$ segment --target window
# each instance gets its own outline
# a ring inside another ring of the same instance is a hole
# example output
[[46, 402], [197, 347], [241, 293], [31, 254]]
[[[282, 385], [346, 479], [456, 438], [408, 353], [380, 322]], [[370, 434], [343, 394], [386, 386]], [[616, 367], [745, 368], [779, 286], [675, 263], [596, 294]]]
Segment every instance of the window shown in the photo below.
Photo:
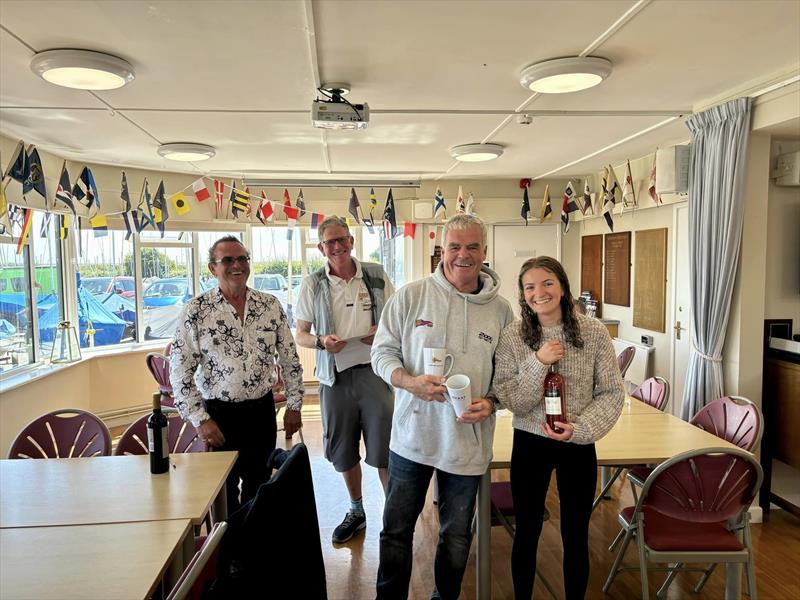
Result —
[[208, 252], [213, 243], [224, 236], [233, 235], [242, 241], [242, 234], [235, 232], [205, 232], [195, 232], [193, 235], [197, 237], [197, 246], [200, 283], [201, 288], [199, 294], [217, 286], [217, 281], [210, 272], [207, 266], [208, 260]]
[[195, 295], [192, 262], [191, 233], [184, 233], [181, 242], [174, 242], [168, 245], [142, 241], [141, 256], [143, 287], [143, 318], [144, 340], [168, 339], [173, 337], [178, 318], [185, 304]]
[[35, 276], [35, 298], [38, 316], [39, 344], [39, 355], [38, 360], [46, 360], [50, 358], [52, 351], [52, 345], [58, 324], [64, 320], [64, 300], [62, 274], [60, 266], [62, 264], [59, 239], [57, 233], [57, 218], [53, 218], [49, 227], [45, 229], [46, 237], [41, 237], [42, 228], [45, 215], [40, 211], [35, 211], [31, 231], [34, 260]]
[[381, 262], [383, 266], [394, 286], [397, 289], [405, 284], [405, 268], [404, 264], [405, 238], [399, 235], [392, 239], [385, 239], [384, 231], [381, 227], [380, 234]]
[[23, 248], [23, 254], [16, 254], [16, 243], [6, 236], [0, 244], [0, 278], [5, 281], [16, 281], [19, 285], [12, 285], [10, 291], [7, 287], [0, 295], [0, 373], [34, 361], [33, 339], [31, 327], [32, 299], [27, 275], [29, 260], [29, 249], [27, 245]]
[[136, 298], [134, 278], [133, 242], [125, 240], [126, 231], [110, 230], [99, 238], [90, 230], [82, 230], [80, 249], [77, 259], [78, 270], [77, 289], [78, 337], [82, 348], [134, 342], [136, 338]]

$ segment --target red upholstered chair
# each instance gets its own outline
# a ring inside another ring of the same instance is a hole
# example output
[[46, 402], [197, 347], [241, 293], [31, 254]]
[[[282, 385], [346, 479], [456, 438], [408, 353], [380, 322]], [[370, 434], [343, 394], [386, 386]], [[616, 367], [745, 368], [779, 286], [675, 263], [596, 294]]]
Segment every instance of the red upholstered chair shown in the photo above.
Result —
[[633, 360], [635, 353], [635, 346], [628, 346], [617, 356], [618, 364], [621, 374], [623, 380], [630, 365]]
[[[684, 562], [745, 563], [748, 577], [749, 596], [756, 598], [755, 570], [751, 540], [748, 509], [762, 483], [763, 473], [761, 466], [749, 452], [738, 449], [714, 448], [685, 452], [666, 461], [654, 469], [645, 482], [636, 505], [622, 510], [619, 515], [619, 521], [627, 533], [602, 591], [607, 592], [618, 572], [629, 569], [619, 567], [631, 538], [636, 537], [639, 551], [639, 565], [642, 581], [642, 599], [649, 600], [647, 569], [647, 563], [672, 563], [669, 575], [657, 595], [662, 598], [678, 570], [706, 570], [684, 568]], [[705, 577], [698, 586], [705, 583]]]
[[[179, 415], [168, 415], [168, 444], [170, 453], [207, 452], [208, 448], [207, 443], [202, 441], [192, 424], [182, 420]], [[114, 455], [142, 455], [148, 453], [147, 419], [151, 416], [147, 414], [134, 421], [123, 433], [114, 451]]]
[[148, 368], [159, 386], [159, 391], [161, 394], [161, 404], [164, 406], [174, 407], [174, 400], [172, 387], [169, 374], [170, 368], [169, 358], [163, 354], [155, 353], [148, 353], [146, 357], [146, 361]]
[[[490, 489], [492, 525], [501, 525], [513, 539], [515, 533], [515, 512], [510, 482], [506, 481], [502, 482], [491, 482]], [[553, 589], [550, 583], [541, 573], [537, 567], [536, 574], [542, 584], [547, 590], [551, 597], [555, 599], [560, 598]], [[549, 518], [549, 513], [546, 508], [542, 519], [546, 522]]]
[[108, 456], [111, 452], [111, 437], [108, 429], [98, 417], [91, 413], [78, 409], [60, 409], [42, 416], [29, 423], [18, 435], [10, 448], [9, 459], [28, 458], [71, 458], [101, 456]]
[[668, 403], [670, 391], [669, 384], [666, 379], [657, 376], [649, 378], [632, 391], [630, 395], [661, 411], [664, 411]]

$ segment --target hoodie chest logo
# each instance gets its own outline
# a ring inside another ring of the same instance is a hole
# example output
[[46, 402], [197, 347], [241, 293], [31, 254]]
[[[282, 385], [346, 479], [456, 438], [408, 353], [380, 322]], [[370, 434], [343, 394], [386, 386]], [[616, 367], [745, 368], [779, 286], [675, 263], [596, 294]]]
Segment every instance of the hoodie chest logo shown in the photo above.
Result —
[[433, 326], [433, 322], [428, 320], [420, 319], [416, 319], [415, 322], [415, 327], [425, 327], [432, 328]]
[[493, 341], [493, 337], [483, 332], [479, 332], [478, 337], [482, 340], [491, 344]]

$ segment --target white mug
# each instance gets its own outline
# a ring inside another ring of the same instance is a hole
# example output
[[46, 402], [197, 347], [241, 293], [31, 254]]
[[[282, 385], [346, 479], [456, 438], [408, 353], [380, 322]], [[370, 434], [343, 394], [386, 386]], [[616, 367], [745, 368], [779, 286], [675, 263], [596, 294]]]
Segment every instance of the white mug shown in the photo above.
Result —
[[[448, 353], [445, 348], [424, 348], [424, 373], [428, 375], [447, 376], [452, 368], [454, 360], [452, 355]], [[449, 366], [446, 364], [449, 358]]]
[[468, 410], [472, 400], [471, 395], [471, 383], [469, 377], [461, 374], [450, 376], [445, 383], [449, 398], [457, 417], [461, 416]]

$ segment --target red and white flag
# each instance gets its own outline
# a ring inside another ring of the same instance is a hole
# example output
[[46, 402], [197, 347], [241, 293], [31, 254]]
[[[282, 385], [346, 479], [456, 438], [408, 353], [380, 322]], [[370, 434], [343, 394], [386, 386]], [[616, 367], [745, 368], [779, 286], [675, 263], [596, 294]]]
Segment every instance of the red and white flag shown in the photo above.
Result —
[[220, 180], [214, 179], [215, 198], [216, 212], [216, 217], [218, 218], [221, 216], [224, 199], [224, 182]]
[[436, 240], [437, 235], [435, 226], [434, 228], [430, 230], [428, 234], [429, 250], [429, 255], [432, 256], [435, 254]]
[[633, 208], [637, 207], [637, 204], [631, 170], [630, 164], [627, 160], [624, 180], [622, 190], [622, 208]]
[[258, 211], [258, 215], [262, 222], [271, 221], [273, 216], [274, 210], [271, 201], [267, 197], [264, 191], [262, 189], [261, 194], [261, 198], [260, 205]]
[[657, 193], [656, 190], [656, 157], [654, 154], [653, 164], [649, 179], [648, 192], [653, 201], [657, 205], [661, 204], [664, 202]]
[[404, 223], [404, 236], [413, 239], [415, 238], [417, 224], [408, 222]]
[[457, 202], [457, 213], [466, 213], [466, 207], [461, 185], [458, 189]]
[[205, 182], [203, 178], [200, 178], [194, 182], [193, 181], [192, 188], [193, 192], [198, 202], [202, 202], [210, 198], [210, 193], [207, 188]]

